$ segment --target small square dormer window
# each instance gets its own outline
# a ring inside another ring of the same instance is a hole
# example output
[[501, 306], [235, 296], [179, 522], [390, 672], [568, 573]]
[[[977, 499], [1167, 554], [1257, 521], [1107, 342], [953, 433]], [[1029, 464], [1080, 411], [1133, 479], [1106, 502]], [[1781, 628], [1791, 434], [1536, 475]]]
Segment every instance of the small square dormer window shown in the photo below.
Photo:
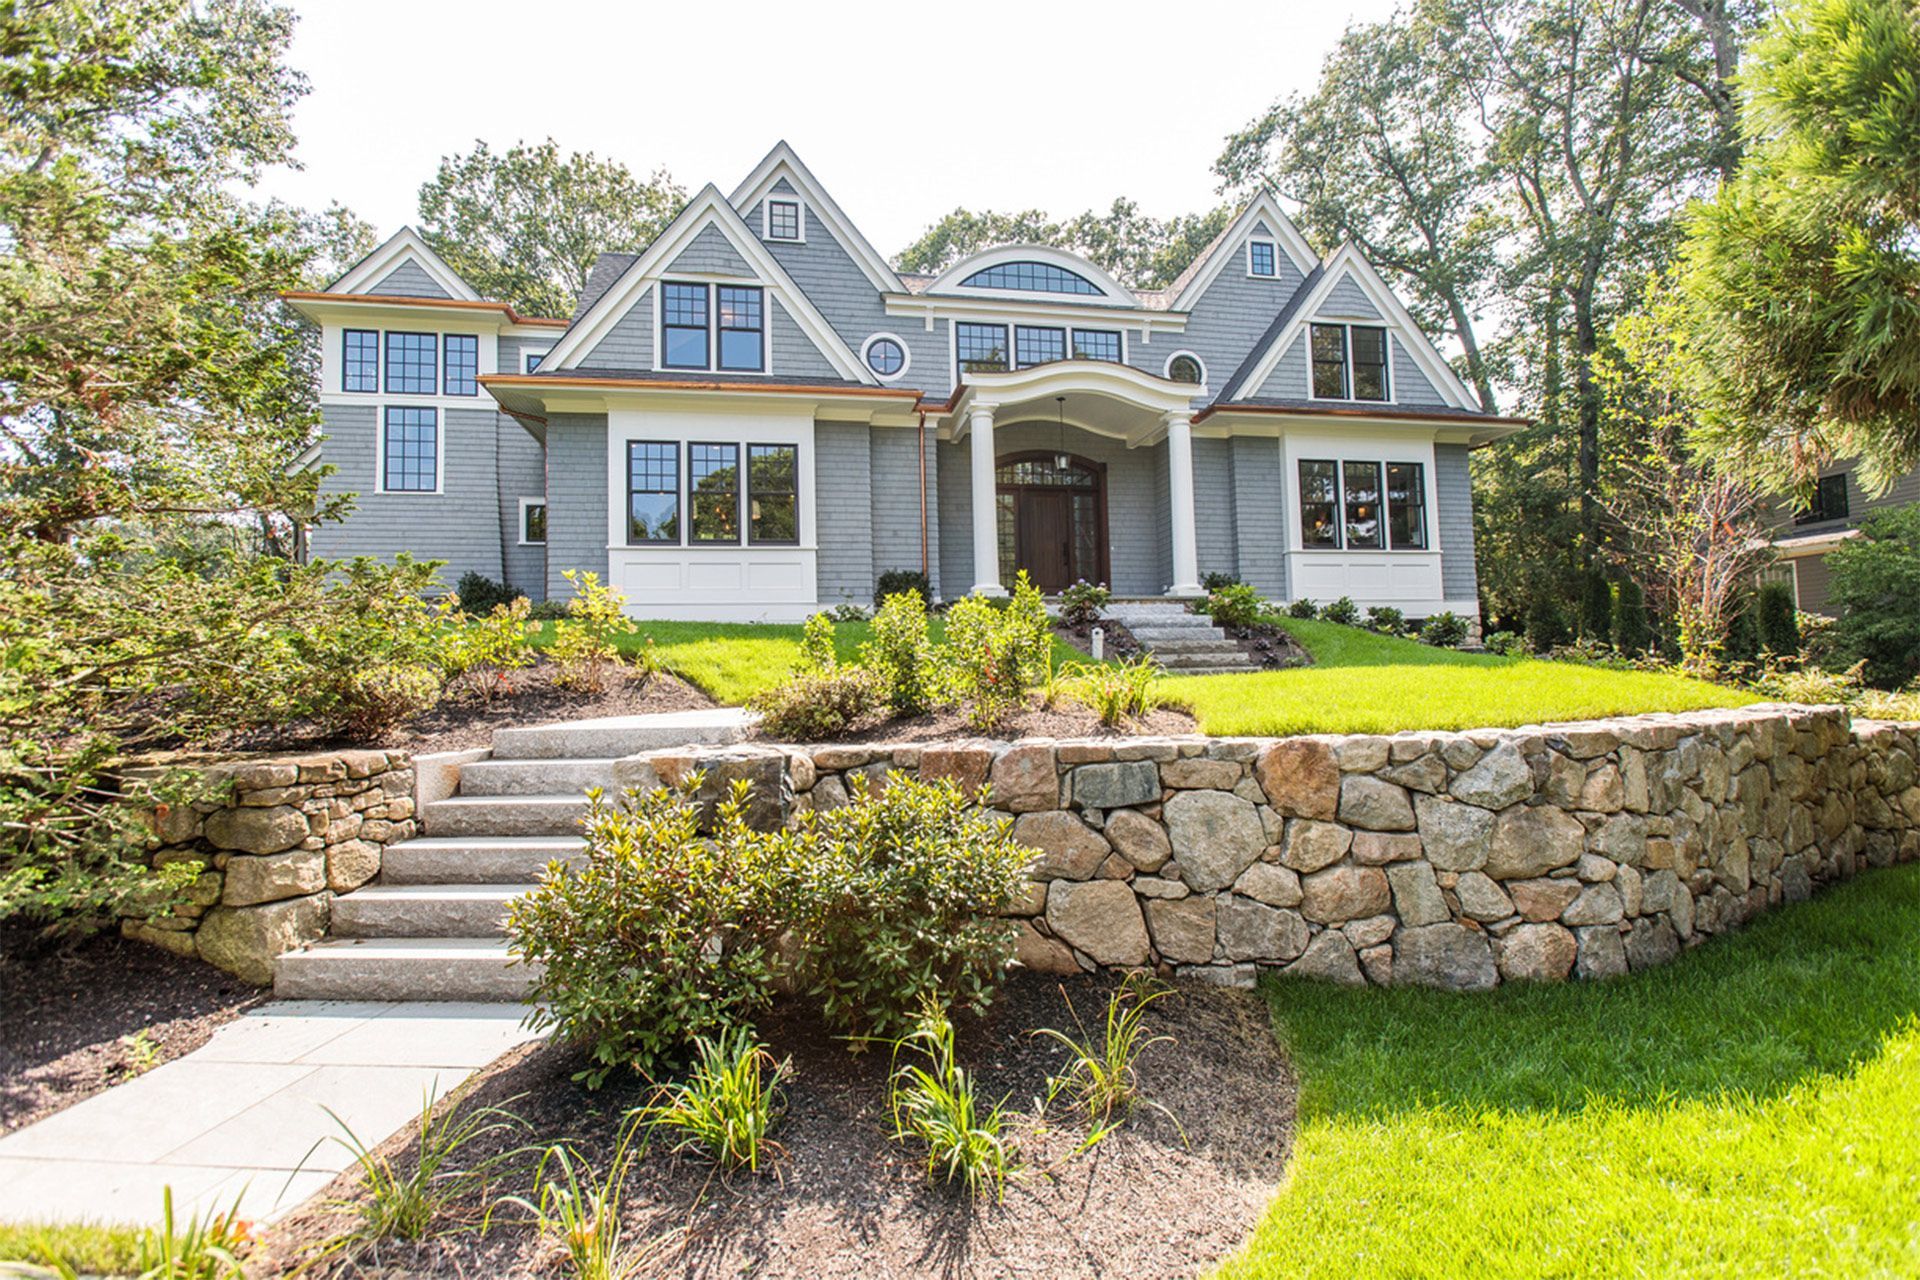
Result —
[[1255, 240], [1249, 242], [1249, 274], [1258, 277], [1274, 277], [1276, 273], [1276, 248], [1272, 241]]
[[802, 239], [801, 224], [801, 207], [799, 202], [790, 200], [772, 200], [768, 202], [767, 221], [767, 238], [771, 240], [797, 242]]

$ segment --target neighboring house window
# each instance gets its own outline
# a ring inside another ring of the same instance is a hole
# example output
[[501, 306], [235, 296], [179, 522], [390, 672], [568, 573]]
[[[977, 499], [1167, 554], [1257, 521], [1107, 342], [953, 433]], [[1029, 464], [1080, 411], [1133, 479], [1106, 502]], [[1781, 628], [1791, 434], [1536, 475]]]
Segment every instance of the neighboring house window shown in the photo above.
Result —
[[1171, 381], [1198, 385], [1204, 382], [1204, 371], [1197, 357], [1184, 353], [1173, 356], [1167, 367], [1167, 375]]
[[895, 377], [905, 369], [907, 361], [906, 350], [900, 342], [890, 337], [878, 337], [871, 340], [866, 349], [866, 363], [873, 372], [883, 378]]
[[704, 285], [666, 283], [662, 285], [663, 305], [663, 367], [705, 369], [709, 367], [708, 342], [708, 288]]
[[385, 339], [385, 382], [388, 393], [432, 396], [439, 387], [438, 335], [427, 333], [387, 332]]
[[796, 242], [801, 239], [801, 217], [799, 202], [784, 200], [771, 200], [768, 207], [768, 239]]
[[1424, 466], [1415, 463], [1390, 463], [1386, 465], [1388, 529], [1390, 547], [1394, 550], [1425, 550], [1427, 546], [1425, 503]]
[[689, 495], [691, 514], [691, 541], [698, 543], [738, 543], [740, 537], [739, 514], [739, 445], [693, 443], [688, 445]]
[[526, 544], [544, 544], [547, 540], [547, 506], [543, 499], [522, 498], [521, 503], [521, 543]]
[[1262, 277], [1272, 277], [1276, 275], [1276, 260], [1275, 245], [1269, 241], [1254, 240], [1249, 242], [1249, 271], [1251, 275]]
[[1372, 462], [1347, 462], [1342, 465], [1346, 544], [1351, 549], [1381, 549], [1384, 544], [1381, 514], [1380, 464]]
[[1118, 331], [1091, 330], [1074, 329], [1073, 334], [1074, 357], [1078, 359], [1119, 363], [1121, 359], [1121, 338]]
[[431, 408], [387, 407], [384, 412], [382, 452], [382, 489], [387, 492], [404, 493], [434, 492], [438, 487], [437, 457], [438, 453], [437, 411]]
[[1008, 368], [1007, 333], [1005, 325], [970, 323], [961, 322], [955, 324], [955, 340], [960, 372], [1005, 372]]
[[973, 273], [961, 282], [961, 287], [1069, 294], [1101, 295], [1102, 291], [1090, 281], [1076, 273], [1050, 263], [1021, 261], [999, 264]]
[[764, 370], [764, 296], [760, 287], [717, 286], [717, 307], [719, 319], [718, 366], [721, 370], [758, 371]]
[[1315, 399], [1345, 399], [1384, 402], [1390, 398], [1386, 331], [1382, 327], [1338, 324], [1313, 324], [1311, 328], [1312, 394]]
[[350, 392], [377, 392], [379, 388], [379, 335], [378, 331], [349, 329], [344, 331], [342, 390]]
[[797, 445], [748, 445], [749, 541], [755, 544], [796, 544], [798, 540], [797, 511]]
[[451, 396], [477, 396], [478, 356], [478, 337], [474, 335], [449, 334], [444, 337], [444, 394]]
[[680, 537], [679, 508], [678, 447], [674, 443], [629, 441], [629, 521], [628, 542], [633, 543], [677, 543]]
[[1796, 515], [1795, 520], [1796, 525], [1806, 525], [1843, 519], [1849, 516], [1848, 494], [1845, 473], [1819, 477], [1811, 505]]
[[1339, 502], [1338, 464], [1330, 460], [1303, 460], [1299, 463], [1302, 543], [1305, 548], [1338, 548], [1340, 544], [1338, 520]]
[[1064, 360], [1066, 351], [1066, 330], [1059, 328], [1028, 326], [1017, 326], [1015, 330], [1015, 367], [1022, 369], [1043, 363]]
[[1415, 463], [1386, 463], [1365, 461], [1302, 460], [1299, 464], [1302, 547], [1308, 549], [1329, 549], [1419, 551], [1428, 547], [1424, 464]]

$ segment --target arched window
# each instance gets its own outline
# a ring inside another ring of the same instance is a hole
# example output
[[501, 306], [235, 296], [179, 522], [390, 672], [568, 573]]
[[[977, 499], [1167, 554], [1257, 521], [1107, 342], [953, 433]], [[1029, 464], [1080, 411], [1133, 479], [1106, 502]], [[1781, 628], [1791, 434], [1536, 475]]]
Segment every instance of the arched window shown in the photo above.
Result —
[[1101, 296], [1102, 291], [1089, 280], [1067, 269], [1048, 263], [1033, 261], [1016, 261], [995, 265], [975, 272], [960, 282], [963, 287]]
[[1171, 358], [1167, 367], [1167, 376], [1171, 381], [1197, 385], [1204, 383], [1204, 371], [1198, 358], [1188, 353], [1178, 353]]

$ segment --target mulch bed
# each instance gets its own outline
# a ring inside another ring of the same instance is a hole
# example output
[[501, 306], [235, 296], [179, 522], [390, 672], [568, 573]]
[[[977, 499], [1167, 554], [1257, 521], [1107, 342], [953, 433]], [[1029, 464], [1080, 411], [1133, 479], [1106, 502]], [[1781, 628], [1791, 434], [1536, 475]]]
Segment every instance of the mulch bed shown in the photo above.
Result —
[[264, 991], [197, 960], [179, 958], [148, 945], [106, 933], [73, 948], [0, 958], [0, 991], [4, 991], [5, 1016], [0, 1018], [0, 1132], [12, 1131], [65, 1108], [126, 1079], [134, 1073], [134, 1052], [121, 1040], [146, 1030], [161, 1062], [175, 1059], [203, 1045], [217, 1027], [269, 997]]
[[1096, 625], [1104, 631], [1103, 650], [1104, 658], [1127, 660], [1145, 652], [1145, 648], [1125, 626], [1111, 619], [1103, 619], [1095, 623], [1071, 626], [1059, 621], [1054, 624], [1054, 633], [1063, 640], [1085, 653], [1091, 654], [1091, 631]]
[[[1176, 1040], [1148, 1050], [1140, 1061], [1141, 1094], [1172, 1115], [1141, 1105], [1123, 1129], [1077, 1158], [1086, 1123], [1059, 1102], [1040, 1125], [1033, 1117], [1065, 1050], [1031, 1033], [1039, 1027], [1075, 1028], [1064, 991], [1089, 1031], [1100, 1027], [1112, 978], [1051, 979], [1018, 974], [985, 1018], [961, 1023], [962, 1056], [986, 1099], [1007, 1096], [1024, 1171], [998, 1203], [928, 1183], [914, 1149], [887, 1139], [886, 1052], [855, 1054], [797, 1005], [776, 1010], [760, 1027], [776, 1055], [793, 1059], [787, 1112], [774, 1133], [785, 1152], [762, 1175], [721, 1175], [702, 1158], [657, 1147], [637, 1163], [624, 1188], [628, 1246], [659, 1251], [642, 1275], [686, 1277], [1001, 1277], [1185, 1277], [1206, 1271], [1247, 1236], [1280, 1177], [1292, 1143], [1296, 1087], [1273, 1037], [1266, 1007], [1253, 993], [1186, 986], [1153, 1007], [1149, 1027]], [[529, 1131], [463, 1153], [469, 1161], [528, 1142], [570, 1141], [599, 1168], [607, 1162], [620, 1116], [647, 1099], [647, 1088], [628, 1081], [588, 1094], [567, 1079], [576, 1062], [566, 1049], [549, 1043], [520, 1049], [475, 1078], [466, 1104], [504, 1106], [528, 1122]], [[469, 1229], [446, 1231], [421, 1244], [386, 1244], [355, 1259], [336, 1258], [314, 1273], [493, 1276], [537, 1274], [554, 1261], [554, 1245], [503, 1212], [485, 1235], [476, 1229], [489, 1197], [475, 1194], [459, 1214]], [[249, 1272], [275, 1275], [308, 1256], [351, 1219], [337, 1206], [309, 1208], [275, 1229]], [[527, 1192], [523, 1173], [503, 1174], [488, 1195]], [[382, 1149], [399, 1155], [410, 1140], [403, 1134]], [[350, 1176], [333, 1185], [333, 1196], [351, 1194]]]
[[1053, 708], [1034, 706], [1008, 717], [990, 731], [983, 731], [969, 724], [960, 712], [951, 709], [920, 716], [887, 719], [877, 717], [859, 722], [836, 741], [867, 743], [935, 742], [986, 738], [1005, 741], [1021, 738], [1117, 738], [1146, 735], [1160, 736], [1198, 733], [1197, 720], [1183, 708], [1163, 707], [1114, 727], [1102, 725], [1094, 712], [1078, 704], [1063, 703]]
[[1284, 628], [1268, 623], [1260, 623], [1244, 627], [1229, 626], [1221, 628], [1229, 639], [1233, 640], [1252, 661], [1266, 669], [1279, 669], [1311, 665], [1312, 657]]

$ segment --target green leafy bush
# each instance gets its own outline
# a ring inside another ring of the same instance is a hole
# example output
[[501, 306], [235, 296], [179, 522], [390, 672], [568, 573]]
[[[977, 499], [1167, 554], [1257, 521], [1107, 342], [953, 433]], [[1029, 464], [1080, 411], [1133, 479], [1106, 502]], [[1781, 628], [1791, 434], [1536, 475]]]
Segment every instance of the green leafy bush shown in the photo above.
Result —
[[1231, 583], [1209, 593], [1206, 599], [1196, 606], [1196, 610], [1208, 616], [1216, 625], [1224, 627], [1249, 627], [1260, 621], [1266, 610], [1266, 602], [1255, 588], [1242, 583]]
[[987, 731], [997, 726], [1047, 677], [1052, 649], [1051, 629], [1040, 594], [1023, 570], [1017, 577], [1010, 599], [1000, 606], [982, 596], [967, 596], [948, 609], [942, 679], [948, 699], [965, 707], [966, 718], [973, 727]]
[[1646, 608], [1644, 593], [1639, 583], [1629, 576], [1620, 582], [1613, 601], [1613, 613], [1611, 627], [1611, 640], [1615, 648], [1630, 656], [1644, 653], [1651, 648], [1653, 639]]
[[932, 656], [925, 599], [915, 590], [887, 596], [873, 620], [870, 639], [859, 646], [860, 663], [876, 678], [882, 700], [897, 715], [920, 715], [933, 704], [937, 684]]
[[801, 655], [795, 670], [815, 672], [831, 670], [837, 665], [836, 628], [833, 620], [825, 611], [809, 615], [802, 626]]
[[1550, 595], [1538, 594], [1529, 603], [1525, 617], [1525, 634], [1528, 644], [1535, 653], [1545, 653], [1566, 643], [1570, 636], [1565, 614], [1557, 600]]
[[1082, 579], [1072, 584], [1060, 594], [1060, 615], [1062, 623], [1074, 628], [1090, 626], [1101, 618], [1111, 599], [1111, 592], [1106, 586], [1090, 583]]
[[863, 667], [847, 666], [798, 672], [785, 682], [755, 695], [747, 705], [762, 716], [761, 731], [775, 738], [799, 742], [821, 741], [844, 735], [864, 717], [874, 714], [884, 702], [881, 681]]
[[1311, 620], [1317, 617], [1319, 613], [1319, 608], [1313, 600], [1306, 598], [1300, 598], [1290, 603], [1287, 609], [1288, 615], [1293, 618], [1305, 620]]
[[1241, 580], [1236, 575], [1220, 571], [1210, 571], [1202, 576], [1201, 585], [1206, 592], [1210, 594], [1223, 588], [1240, 584]]
[[1763, 651], [1779, 657], [1794, 658], [1800, 653], [1802, 641], [1797, 623], [1793, 587], [1786, 582], [1774, 581], [1763, 584], [1757, 597], [1756, 616], [1760, 645]]
[[837, 605], [828, 611], [832, 619], [837, 622], [865, 622], [872, 616], [865, 606], [850, 602]]
[[1470, 631], [1467, 621], [1451, 611], [1445, 611], [1427, 618], [1420, 628], [1420, 639], [1429, 645], [1451, 648], [1457, 647], [1465, 641]]
[[1323, 620], [1342, 625], [1356, 625], [1359, 614], [1357, 605], [1350, 597], [1342, 596], [1322, 609], [1320, 615]]
[[1374, 606], [1367, 609], [1367, 627], [1377, 632], [1390, 635], [1398, 635], [1405, 630], [1405, 617], [1402, 610], [1390, 606]]
[[548, 651], [559, 667], [554, 681], [564, 688], [598, 693], [626, 674], [622, 669], [629, 651], [640, 655], [645, 674], [651, 674], [655, 664], [650, 644], [639, 645], [639, 627], [624, 613], [625, 597], [619, 590], [601, 583], [597, 572], [565, 570], [562, 576], [576, 591], [567, 603], [568, 619], [555, 624], [554, 639]]
[[441, 657], [444, 668], [462, 687], [488, 703], [496, 693], [513, 693], [509, 672], [529, 665], [535, 660], [530, 643], [534, 628], [530, 618], [530, 602], [521, 595], [509, 603], [496, 605], [483, 617], [462, 616], [454, 620], [443, 635]]
[[497, 607], [512, 605], [516, 600], [524, 598], [521, 593], [474, 570], [470, 570], [461, 576], [455, 589], [461, 611], [475, 617], [485, 616]]
[[1882, 688], [1899, 688], [1920, 673], [1920, 503], [1874, 512], [1863, 522], [1859, 537], [1845, 540], [1826, 556], [1832, 577], [1828, 601], [1838, 620], [1834, 631], [1835, 647], [1843, 662], [1863, 662], [1866, 682]]
[[1494, 632], [1484, 637], [1483, 643], [1488, 652], [1498, 655], [1522, 655], [1530, 651], [1525, 639], [1515, 632], [1503, 630]]
[[917, 570], [893, 569], [883, 572], [878, 579], [872, 603], [876, 610], [882, 608], [887, 597], [905, 593], [917, 593], [924, 605], [932, 601], [933, 595], [927, 575]]

